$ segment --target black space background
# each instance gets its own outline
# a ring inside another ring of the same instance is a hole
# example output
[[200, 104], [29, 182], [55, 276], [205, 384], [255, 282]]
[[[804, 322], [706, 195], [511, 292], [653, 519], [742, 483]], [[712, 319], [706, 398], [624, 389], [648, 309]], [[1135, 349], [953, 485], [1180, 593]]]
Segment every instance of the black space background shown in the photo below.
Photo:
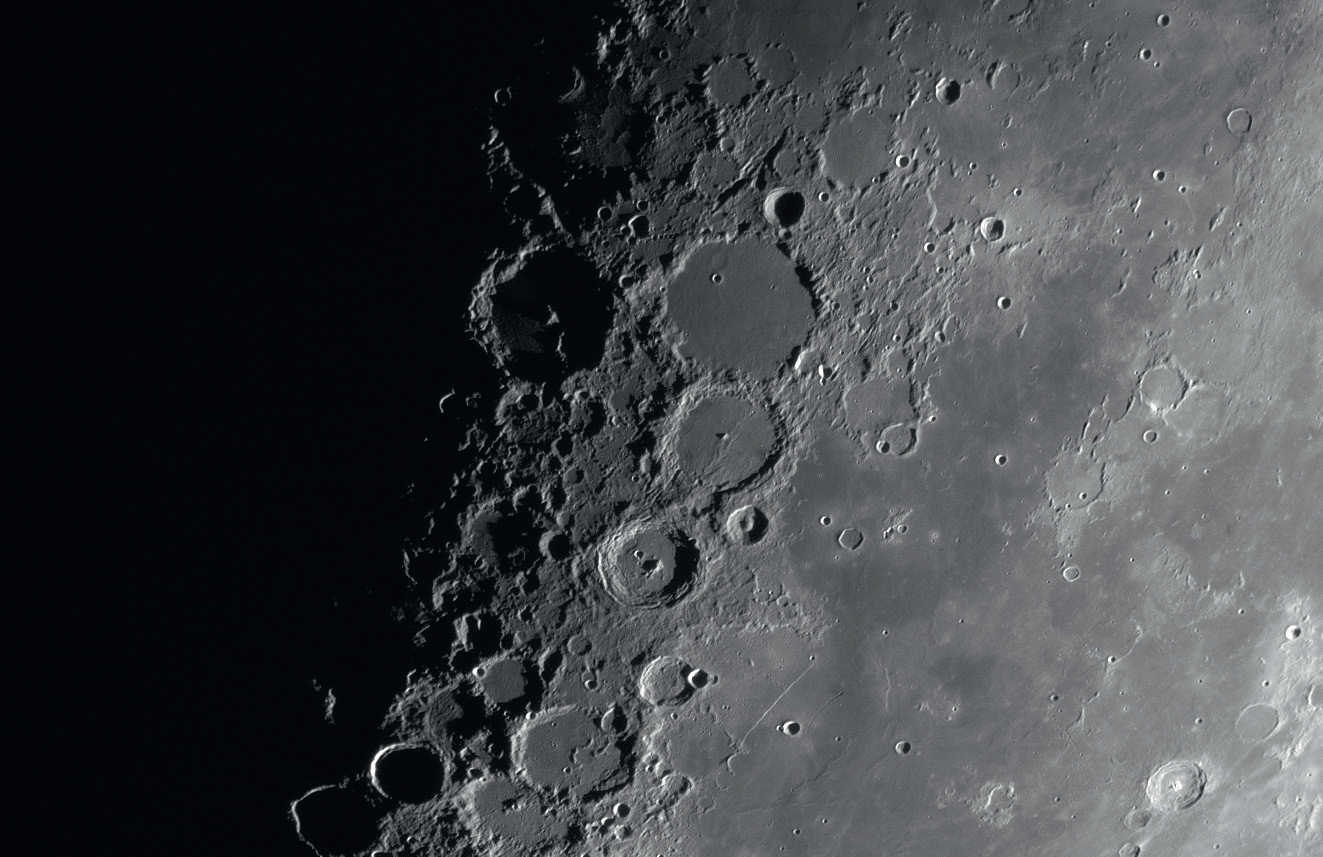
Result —
[[[79, 478], [87, 493], [64, 514], [95, 559], [57, 574], [62, 628], [76, 649], [76, 666], [47, 678], [76, 698], [50, 732], [113, 758], [82, 761], [73, 792], [67, 779], [40, 797], [67, 822], [42, 834], [50, 846], [69, 832], [104, 840], [106, 854], [311, 854], [295, 837], [284, 808], [305, 789], [363, 769], [386, 694], [403, 686], [407, 633], [388, 616], [400, 593], [400, 539], [419, 530], [418, 508], [400, 500], [407, 484], [444, 482], [466, 419], [437, 412], [441, 394], [492, 385], [487, 359], [463, 334], [469, 290], [506, 223], [487, 187], [482, 152], [495, 88], [562, 76], [572, 54], [591, 50], [596, 24], [572, 5], [507, 2], [318, 4], [299, 9], [182, 6], [129, 13], [92, 37], [107, 56], [88, 71], [87, 127], [67, 147], [89, 177], [69, 204], [85, 207], [97, 237], [84, 246], [98, 272], [75, 323], [88, 348], [76, 392], [83, 422], [68, 428], [95, 461]], [[323, 723], [313, 676], [338, 689], [339, 725]]]

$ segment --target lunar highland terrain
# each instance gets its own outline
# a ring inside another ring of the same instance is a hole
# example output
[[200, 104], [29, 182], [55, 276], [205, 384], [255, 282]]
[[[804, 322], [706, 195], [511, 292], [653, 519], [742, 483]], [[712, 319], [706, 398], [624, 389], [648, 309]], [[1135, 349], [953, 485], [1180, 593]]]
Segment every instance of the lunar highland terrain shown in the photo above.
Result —
[[[469, 292], [467, 327], [499, 381], [492, 390], [436, 396], [445, 418], [467, 422], [447, 472], [419, 472], [419, 492], [436, 499], [414, 519], [395, 574], [408, 594], [397, 610], [413, 641], [406, 660], [378, 664], [396, 689], [358, 766], [288, 797], [289, 822], [314, 853], [387, 857], [949, 857], [1316, 857], [1323, 853], [1323, 11], [1318, 1], [977, 0], [937, 3], [634, 0], [582, 21], [593, 50], [492, 92], [484, 135], [488, 185], [509, 219], [477, 281], [437, 283]], [[327, 695], [327, 718], [356, 691], [339, 686]]]

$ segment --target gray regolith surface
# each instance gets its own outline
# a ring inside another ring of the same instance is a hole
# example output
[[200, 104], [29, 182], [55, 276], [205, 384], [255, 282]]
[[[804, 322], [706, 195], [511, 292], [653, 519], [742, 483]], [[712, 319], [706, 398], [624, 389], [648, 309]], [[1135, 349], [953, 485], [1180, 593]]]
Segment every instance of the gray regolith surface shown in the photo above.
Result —
[[[907, 4], [714, 1], [628, 4], [600, 28], [597, 52], [556, 73], [572, 83], [555, 107], [575, 119], [533, 165], [505, 135], [501, 111], [529, 110], [517, 90], [492, 105], [491, 186], [533, 194], [519, 246], [493, 246], [491, 266], [473, 287], [471, 329], [505, 379], [459, 451], [451, 496], [405, 544], [418, 662], [380, 667], [406, 676], [362, 769], [291, 804], [301, 836], [322, 853], [715, 857], [981, 854], [985, 857], [1323, 854], [1323, 24], [1314, 0], [1156, 4], [1145, 0]], [[427, 747], [438, 767], [384, 786], [367, 761], [394, 744]], [[357, 801], [376, 819], [371, 842], [312, 813]]]

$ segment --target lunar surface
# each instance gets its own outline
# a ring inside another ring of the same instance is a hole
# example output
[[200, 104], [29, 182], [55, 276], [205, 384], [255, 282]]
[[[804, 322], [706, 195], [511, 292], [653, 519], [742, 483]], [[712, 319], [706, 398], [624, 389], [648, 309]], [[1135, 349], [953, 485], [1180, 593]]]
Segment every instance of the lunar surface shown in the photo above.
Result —
[[632, 1], [581, 22], [591, 50], [493, 93], [484, 119], [488, 185], [509, 219], [477, 281], [437, 283], [469, 292], [467, 331], [487, 356], [495, 387], [438, 398], [445, 417], [466, 422], [446, 472], [419, 472], [437, 502], [412, 524], [397, 573], [410, 593], [397, 612], [414, 639], [408, 659], [376, 665], [396, 686], [360, 763], [288, 797], [288, 820], [312, 854], [386, 857], [568, 855], [660, 857], [1091, 857], [1323, 855], [1323, 7], [1315, 0], [1211, 0], [1165, 5], [1145, 0], [988, 0], [944, 3]]

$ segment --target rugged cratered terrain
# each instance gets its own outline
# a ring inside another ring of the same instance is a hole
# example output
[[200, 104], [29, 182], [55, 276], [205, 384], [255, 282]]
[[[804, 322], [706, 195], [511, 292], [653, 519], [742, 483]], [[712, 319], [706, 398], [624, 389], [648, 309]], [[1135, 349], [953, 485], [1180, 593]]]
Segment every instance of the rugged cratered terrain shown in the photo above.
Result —
[[410, 662], [379, 664], [400, 686], [360, 767], [292, 799], [290, 815], [304, 841], [323, 854], [456, 855], [1002, 855], [1006, 857], [1323, 854], [1323, 153], [1323, 11], [1314, 0], [1157, 5], [1137, 0], [1001, 0], [935, 4], [637, 2], [600, 21], [595, 54], [493, 94], [487, 147], [491, 193], [504, 200], [516, 240], [491, 246], [490, 266], [472, 287], [469, 328], [503, 378], [499, 389], [440, 404], [472, 424], [448, 474], [419, 474], [440, 497], [403, 548], [415, 649]]

